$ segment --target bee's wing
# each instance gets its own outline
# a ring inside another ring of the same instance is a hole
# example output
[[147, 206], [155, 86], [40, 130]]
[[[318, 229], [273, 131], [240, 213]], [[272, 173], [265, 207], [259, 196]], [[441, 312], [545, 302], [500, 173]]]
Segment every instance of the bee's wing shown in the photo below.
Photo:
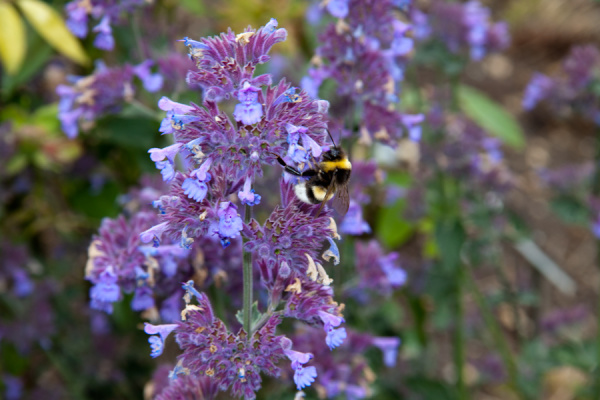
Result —
[[336, 194], [333, 199], [332, 204], [333, 202], [333, 208], [342, 216], [346, 214], [349, 208], [349, 196], [348, 185], [343, 185], [341, 186], [337, 186], [337, 190]]

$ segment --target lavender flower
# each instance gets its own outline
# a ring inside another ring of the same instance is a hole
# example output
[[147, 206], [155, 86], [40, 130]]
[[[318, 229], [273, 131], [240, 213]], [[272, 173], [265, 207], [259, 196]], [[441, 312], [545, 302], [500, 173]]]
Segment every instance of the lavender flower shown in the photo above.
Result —
[[[362, 139], [365, 143], [370, 143], [373, 138], [388, 144], [395, 145], [398, 139], [403, 136], [403, 115], [395, 108], [400, 93], [399, 84], [403, 78], [404, 66], [413, 48], [413, 41], [407, 34], [412, 27], [395, 18], [393, 2], [387, 0], [374, 2], [359, 0], [328, 1], [327, 10], [335, 17], [345, 19], [335, 24], [331, 23], [319, 37], [322, 44], [316, 51], [316, 56], [313, 60], [313, 65], [308, 71], [308, 76], [303, 78], [301, 86], [315, 97], [320, 85], [326, 79], [333, 79], [337, 84], [340, 102], [345, 103], [344, 110], [348, 110], [348, 104], [360, 104], [358, 119], [363, 121], [361, 125]], [[417, 138], [416, 124], [408, 129], [416, 128], [411, 136]], [[338, 119], [344, 120], [341, 114]]]
[[276, 364], [284, 355], [284, 351], [290, 348], [290, 340], [282, 336], [276, 336], [274, 332], [281, 319], [273, 316], [247, 340], [247, 332], [242, 329], [236, 334], [228, 332], [224, 323], [215, 317], [210, 303], [205, 295], [199, 293], [195, 296], [198, 301], [198, 306], [188, 305], [184, 311], [185, 320], [176, 330], [176, 340], [183, 352], [179, 357], [184, 368], [188, 368], [192, 375], [208, 376], [218, 382], [221, 390], [230, 389], [233, 396], [255, 398], [255, 393], [260, 387], [261, 380], [260, 372], [272, 376], [279, 376], [280, 371]]
[[389, 296], [393, 290], [405, 284], [406, 280], [406, 272], [398, 266], [398, 254], [393, 252], [385, 255], [380, 245], [374, 239], [365, 244], [357, 242], [355, 246], [356, 256], [356, 266], [360, 279], [356, 290], [371, 289], [385, 296]]
[[60, 98], [58, 115], [63, 130], [69, 138], [74, 138], [78, 135], [81, 123], [91, 124], [101, 116], [118, 111], [124, 102], [132, 100], [133, 90], [132, 82], [133, 72], [131, 66], [126, 66], [118, 68], [108, 68], [102, 63], [97, 63], [96, 69], [93, 75], [84, 78], [74, 77], [72, 86], [60, 85], [55, 89]]
[[74, 0], [66, 4], [65, 9], [67, 16], [67, 26], [73, 34], [81, 38], [85, 38], [88, 33], [88, 21], [90, 17], [100, 21], [93, 30], [97, 34], [94, 43], [95, 47], [105, 50], [112, 50], [114, 47], [114, 39], [112, 35], [112, 28], [111, 23], [119, 21], [122, 14], [129, 14], [137, 7], [147, 4], [142, 0], [120, 0], [116, 1], [96, 0]]
[[476, 0], [472, 0], [465, 3], [448, 3], [438, 0], [431, 5], [429, 18], [417, 11], [413, 12], [417, 23], [417, 38], [421, 39], [436, 38], [444, 43], [450, 52], [457, 53], [468, 52], [471, 60], [479, 61], [488, 53], [502, 50], [507, 47], [510, 41], [506, 24], [502, 22], [494, 24], [490, 23], [490, 10]]
[[539, 73], [535, 73], [528, 85], [525, 91], [525, 96], [524, 94], [522, 105], [525, 110], [530, 110], [534, 108], [538, 102], [546, 97], [551, 89], [553, 85], [552, 80], [548, 77], [544, 75]]

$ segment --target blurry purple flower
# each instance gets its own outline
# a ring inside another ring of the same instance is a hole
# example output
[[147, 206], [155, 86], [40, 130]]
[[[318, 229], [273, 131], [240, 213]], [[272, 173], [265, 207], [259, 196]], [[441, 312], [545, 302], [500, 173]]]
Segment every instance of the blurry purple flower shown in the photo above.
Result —
[[20, 377], [14, 376], [6, 373], [2, 375], [2, 382], [4, 386], [4, 395], [6, 400], [18, 400], [23, 398], [23, 391], [24, 385], [22, 380]]
[[100, 49], [109, 51], [113, 50], [115, 44], [114, 39], [112, 35], [112, 29], [110, 24], [111, 20], [109, 16], [105, 15], [97, 26], [93, 28], [93, 32], [98, 33], [94, 41], [94, 46]]
[[600, 53], [595, 45], [574, 46], [564, 62], [564, 69], [567, 74], [569, 83], [574, 90], [580, 90], [590, 83], [594, 76], [594, 72], [598, 73], [600, 58]]
[[252, 125], [260, 121], [263, 114], [262, 106], [258, 101], [258, 93], [260, 89], [245, 81], [242, 89], [238, 91], [238, 95], [237, 96], [240, 103], [236, 105], [235, 109], [233, 113], [236, 121], [241, 122], [246, 125]]
[[596, 218], [596, 219], [592, 225], [591, 230], [592, 228], [592, 232], [596, 238], [600, 239], [600, 217], [598, 218]]
[[25, 297], [31, 294], [34, 288], [34, 284], [25, 270], [21, 269], [17, 269], [12, 272], [13, 282], [13, 286], [12, 291], [15, 296], [20, 297]]
[[238, 192], [238, 197], [241, 203], [245, 205], [253, 206], [259, 204], [261, 200], [261, 195], [255, 194], [254, 189], [251, 189], [251, 180], [247, 177], [244, 184], [243, 190]]
[[163, 85], [163, 76], [159, 73], [152, 73], [151, 68], [154, 63], [154, 60], [146, 60], [133, 68], [133, 73], [141, 79], [144, 87], [147, 91], [152, 93], [157, 91], [161, 89]]
[[72, 1], [65, 6], [65, 9], [68, 15], [66, 22], [66, 24], [70, 31], [76, 36], [80, 38], [86, 38], [88, 31], [87, 22], [88, 24], [88, 14], [86, 9], [82, 4], [83, 2], [76, 1]]
[[145, 285], [139, 287], [135, 289], [134, 296], [131, 302], [131, 307], [133, 311], [142, 311], [150, 308], [155, 306], [155, 300], [154, 302], [153, 292], [151, 288]]
[[421, 124], [425, 118], [423, 114], [417, 114], [413, 115], [405, 114], [402, 117], [402, 121], [409, 133], [409, 138], [414, 141], [420, 141], [421, 137], [421, 130], [422, 132]]
[[97, 62], [95, 71], [92, 75], [85, 77], [73, 77], [71, 86], [63, 85], [57, 86], [56, 92], [60, 97], [58, 115], [63, 130], [70, 139], [77, 136], [79, 132], [79, 122], [84, 121], [92, 123], [102, 116], [118, 112], [123, 104], [131, 99], [134, 93], [132, 83], [132, 68], [127, 65], [122, 67], [108, 68], [102, 62]]
[[348, 4], [349, 0], [328, 0], [326, 7], [331, 15], [337, 18], [345, 18], [348, 14], [349, 8]]
[[538, 102], [546, 97], [553, 86], [553, 81], [548, 77], [540, 73], [535, 73], [532, 78], [525, 90], [525, 93], [523, 98], [522, 105], [525, 110], [530, 110], [534, 108]]
[[384, 364], [390, 368], [395, 366], [397, 357], [398, 349], [400, 343], [400, 339], [395, 337], [374, 337], [373, 340], [373, 344], [382, 350], [384, 357]]
[[360, 235], [371, 232], [371, 228], [363, 218], [361, 206], [357, 203], [351, 199], [349, 209], [342, 222], [340, 225], [339, 230], [341, 233], [353, 235]]
[[94, 286], [90, 289], [91, 307], [95, 309], [102, 310], [112, 314], [112, 304], [120, 299], [120, 289], [117, 284], [118, 278], [114, 272], [112, 267], [107, 267], [100, 275]]

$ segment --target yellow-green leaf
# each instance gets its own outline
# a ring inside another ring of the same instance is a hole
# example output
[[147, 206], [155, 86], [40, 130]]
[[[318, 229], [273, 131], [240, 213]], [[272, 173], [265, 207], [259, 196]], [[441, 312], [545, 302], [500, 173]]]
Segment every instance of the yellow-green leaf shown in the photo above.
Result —
[[460, 105], [464, 113], [482, 128], [486, 130], [492, 135], [496, 137], [506, 144], [518, 148], [523, 148], [525, 144], [525, 136], [518, 122], [505, 108], [488, 97], [483, 93], [471, 87], [462, 85], [459, 88], [458, 94]]
[[89, 60], [80, 43], [68, 29], [59, 13], [46, 3], [36, 0], [19, 0], [17, 3], [24, 15], [38, 33], [54, 48], [58, 51], [79, 64], [89, 64]]
[[5, 67], [8, 74], [13, 75], [18, 71], [25, 57], [27, 44], [24, 25], [19, 14], [12, 5], [6, 2], [0, 2], [0, 58]]

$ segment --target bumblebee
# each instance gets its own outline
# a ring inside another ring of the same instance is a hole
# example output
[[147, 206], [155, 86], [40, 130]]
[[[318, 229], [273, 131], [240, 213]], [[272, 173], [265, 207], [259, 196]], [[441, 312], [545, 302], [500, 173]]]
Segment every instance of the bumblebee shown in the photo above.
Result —
[[321, 204], [317, 213], [319, 214], [325, 203], [333, 198], [333, 207], [339, 214], [344, 215], [347, 213], [349, 206], [349, 200], [348, 183], [351, 173], [352, 165], [343, 149], [337, 147], [328, 130], [328, 132], [333, 144], [333, 148], [323, 153], [321, 159], [316, 168], [306, 170], [302, 172], [288, 165], [279, 155], [275, 155], [280, 165], [284, 167], [285, 171], [290, 174], [302, 178], [308, 178], [308, 180], [300, 179], [298, 183], [294, 186], [294, 191], [299, 200], [309, 204]]

